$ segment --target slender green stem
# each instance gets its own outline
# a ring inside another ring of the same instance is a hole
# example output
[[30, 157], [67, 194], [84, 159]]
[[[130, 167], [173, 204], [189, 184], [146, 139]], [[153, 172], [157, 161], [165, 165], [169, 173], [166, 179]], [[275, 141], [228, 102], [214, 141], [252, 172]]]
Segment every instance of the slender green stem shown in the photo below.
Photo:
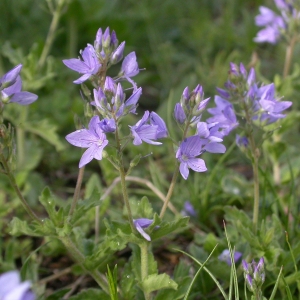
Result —
[[55, 33], [58, 25], [59, 24], [59, 20], [62, 14], [63, 9], [66, 2], [66, 0], [60, 0], [57, 5], [56, 9], [53, 13], [53, 16], [51, 24], [48, 33], [45, 43], [42, 53], [38, 62], [38, 69], [41, 69], [44, 65], [48, 55], [50, 51], [55, 37]]
[[102, 277], [99, 271], [94, 269], [90, 270], [85, 266], [85, 258], [84, 256], [76, 246], [73, 242], [69, 236], [59, 236], [60, 241], [62, 242], [75, 261], [80, 264], [80, 265], [86, 272], [90, 274], [102, 289], [108, 294], [109, 294], [108, 287], [107, 289], [107, 284], [103, 278]]
[[[288, 76], [290, 72], [293, 55], [294, 50], [297, 40], [297, 36], [293, 36], [290, 41], [286, 49], [285, 62], [284, 61], [283, 75], [283, 79], [284, 79]], [[274, 184], [279, 185], [281, 181], [280, 176], [281, 172], [280, 165], [278, 160], [274, 160], [273, 165], [273, 174]], [[281, 138], [279, 134], [276, 133], [278, 132], [274, 132], [273, 139], [274, 142], [279, 142]]]
[[253, 216], [253, 232], [256, 233], [257, 229], [259, 213], [259, 202], [260, 198], [259, 183], [259, 179], [258, 160], [259, 156], [258, 149], [255, 148], [254, 140], [252, 136], [251, 136], [250, 140], [250, 144], [252, 149], [253, 160], [252, 164], [253, 170], [254, 192], [254, 197]]
[[167, 194], [162, 208], [160, 214], [160, 218], [163, 218], [165, 214], [167, 208], [175, 187], [177, 179], [179, 172], [179, 166], [177, 165], [176, 169], [175, 169], [171, 183], [169, 187], [168, 193]]
[[74, 194], [73, 199], [69, 213], [69, 216], [73, 216], [72, 215], [76, 207], [76, 205], [80, 195], [81, 188], [84, 172], [85, 167], [83, 167], [79, 169], [79, 171], [76, 186]]
[[288, 46], [287, 45], [285, 60], [283, 74], [283, 78], [286, 78], [288, 75], [290, 71], [293, 54], [296, 42], [297, 42], [297, 36], [293, 36], [295, 37], [292, 37]]
[[[120, 176], [121, 182], [121, 186], [122, 190], [123, 198], [126, 208], [129, 222], [132, 232], [135, 232], [135, 228], [133, 223], [133, 219], [131, 210], [129, 200], [126, 183], [126, 173], [124, 167], [122, 151], [122, 149], [119, 134], [119, 130], [118, 125], [115, 132], [115, 138], [117, 146], [118, 151], [119, 163], [119, 168], [118, 168]], [[118, 124], [116, 118], [115, 120], [116, 124]]]
[[5, 157], [1, 151], [0, 154], [0, 161], [2, 164], [7, 176], [8, 176], [10, 183], [13, 188], [21, 201], [22, 204], [27, 213], [29, 214], [32, 219], [42, 224], [42, 222], [30, 207], [25, 199], [22, 194], [17, 184], [14, 176], [12, 173], [6, 160]]
[[254, 195], [253, 216], [253, 232], [256, 233], [257, 229], [259, 213], [260, 189], [259, 191], [259, 174], [258, 161], [260, 156], [260, 152], [258, 148], [256, 146], [253, 134], [253, 127], [251, 114], [247, 105], [246, 101], [242, 101], [244, 110], [245, 111], [246, 125], [246, 130], [252, 156], [251, 160], [252, 164], [253, 171], [254, 191]]
[[[179, 173], [179, 166], [177, 162], [176, 164], [176, 168], [173, 174], [172, 180], [170, 184], [169, 189], [167, 194], [162, 208], [160, 214], [160, 218], [163, 218], [165, 214], [167, 208], [172, 195], [175, 187], [177, 178]], [[190, 124], [190, 122], [187, 122], [183, 131], [182, 140], [184, 140], [187, 134]], [[191, 119], [191, 115], [189, 115], [187, 119]]]
[[[145, 242], [139, 245], [141, 250], [141, 277], [142, 281], [145, 280], [148, 275], [148, 246], [147, 242]], [[145, 293], [144, 291], [144, 294], [145, 300], [150, 300], [151, 298], [151, 297], [150, 293]]]
[[23, 127], [23, 124], [26, 122], [28, 114], [28, 107], [26, 106], [27, 107], [23, 107], [21, 113], [19, 117], [19, 123], [20, 125], [16, 127], [17, 148], [17, 157], [18, 165], [22, 166], [25, 160], [25, 131]]

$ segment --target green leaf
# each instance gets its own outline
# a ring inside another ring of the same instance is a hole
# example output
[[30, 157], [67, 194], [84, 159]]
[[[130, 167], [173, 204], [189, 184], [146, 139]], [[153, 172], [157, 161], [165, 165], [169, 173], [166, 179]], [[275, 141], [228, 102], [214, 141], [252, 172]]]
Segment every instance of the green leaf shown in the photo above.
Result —
[[148, 276], [142, 281], [141, 285], [142, 289], [145, 293], [150, 293], [154, 291], [167, 288], [176, 289], [177, 289], [178, 286], [176, 282], [171, 279], [167, 274], [163, 274], [155, 275], [157, 274], [153, 274]]
[[41, 137], [51, 144], [55, 147], [57, 151], [61, 151], [65, 149], [65, 143], [62, 142], [56, 132], [58, 127], [49, 120], [45, 118], [42, 119], [38, 121], [27, 122], [23, 124], [23, 128], [29, 132], [33, 133]]
[[70, 292], [70, 287], [69, 289], [65, 289], [59, 290], [55, 292], [46, 298], [46, 300], [59, 300], [63, 299], [63, 297], [69, 290]]
[[146, 218], [151, 219], [153, 216], [153, 210], [152, 206], [149, 201], [147, 197], [145, 195], [137, 205], [138, 209], [137, 210], [137, 215], [142, 218]]
[[107, 268], [107, 272], [108, 270], [107, 277], [108, 281], [109, 289], [111, 300], [118, 300], [118, 296], [117, 289], [118, 291], [117, 282], [117, 266], [116, 264], [112, 273], [108, 265]]
[[89, 199], [79, 200], [77, 203], [76, 208], [72, 216], [71, 220], [71, 224], [73, 224], [73, 225], [81, 219], [86, 213], [88, 211], [92, 208], [99, 205], [100, 203], [100, 196], [99, 192], [93, 191], [95, 192], [92, 192], [90, 197]]
[[155, 221], [155, 219], [153, 223], [149, 228], [150, 229], [154, 228], [151, 234], [151, 239], [153, 240], [158, 239], [171, 233], [177, 230], [181, 230], [186, 228], [187, 226], [189, 221], [189, 217], [183, 217], [171, 222], [161, 222], [163, 223], [159, 224], [159, 228], [155, 228], [157, 225]]
[[106, 293], [99, 289], [92, 288], [82, 291], [78, 294], [67, 299], [72, 300], [94, 300], [98, 299], [105, 300], [111, 300], [111, 299]]
[[34, 228], [34, 227], [29, 225], [26, 221], [23, 221], [16, 217], [13, 217], [13, 218], [9, 224], [9, 233], [14, 236], [26, 235], [31, 236], [43, 236], [43, 234], [41, 233], [37, 233]]
[[45, 187], [40, 197], [39, 198], [40, 203], [43, 205], [47, 212], [51, 220], [56, 224], [57, 218], [57, 212], [55, 206], [56, 208], [56, 202], [49, 188], [50, 187]]

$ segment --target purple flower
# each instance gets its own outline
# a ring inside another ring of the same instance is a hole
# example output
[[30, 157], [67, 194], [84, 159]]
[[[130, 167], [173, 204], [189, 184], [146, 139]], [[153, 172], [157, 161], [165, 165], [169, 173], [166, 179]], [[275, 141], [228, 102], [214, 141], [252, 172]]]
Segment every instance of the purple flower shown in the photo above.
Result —
[[16, 271], [10, 271], [0, 275], [0, 299], [3, 300], [32, 300], [36, 299], [35, 295], [32, 293], [30, 289], [31, 285], [29, 281], [21, 282], [20, 276], [18, 272]]
[[88, 148], [83, 154], [81, 159], [79, 163], [79, 168], [81, 168], [90, 162], [94, 158], [98, 160], [102, 160], [102, 152], [104, 148], [108, 143], [108, 141], [105, 134], [102, 130], [99, 125], [100, 121], [99, 116], [93, 116], [89, 123], [89, 129], [81, 129], [67, 135], [66, 140], [71, 144], [78, 147], [84, 148]]
[[201, 139], [198, 135], [197, 135], [186, 138], [180, 145], [180, 146], [177, 151], [176, 156], [177, 159], [180, 163], [180, 172], [182, 176], [185, 180], [188, 178], [189, 172], [189, 168], [190, 168], [196, 172], [205, 172], [207, 169], [204, 160], [199, 158], [195, 158], [204, 152], [203, 147], [202, 149], [203, 145]]
[[102, 131], [106, 133], [113, 132], [115, 132], [116, 128], [116, 124], [114, 119], [110, 119], [104, 118], [104, 119], [100, 121], [99, 125]]
[[[218, 259], [221, 261], [225, 262], [230, 266], [232, 265], [230, 253], [229, 249], [225, 249], [219, 256]], [[233, 258], [235, 263], [239, 261], [242, 256], [242, 253], [237, 251], [235, 253], [234, 251]]]
[[11, 70], [5, 74], [0, 78], [0, 90], [1, 90], [10, 86], [14, 84], [16, 81], [22, 68], [22, 64], [19, 64]]
[[212, 153], [225, 153], [226, 151], [226, 147], [222, 144], [219, 143], [223, 141], [222, 137], [222, 133], [218, 132], [220, 127], [218, 123], [214, 123], [208, 124], [205, 122], [198, 122], [197, 125], [197, 134], [201, 139], [203, 150]]
[[254, 41], [261, 43], [262, 42], [267, 42], [272, 44], [276, 44], [282, 35], [283, 36], [288, 30], [294, 30], [295, 26], [290, 26], [290, 24], [296, 20], [298, 22], [300, 15], [299, 11], [293, 7], [292, 3], [288, 3], [287, 1], [281, 0], [274, 0], [277, 7], [281, 15], [276, 14], [275, 12], [268, 8], [263, 6], [259, 7], [260, 14], [255, 18], [255, 22], [257, 26], [264, 27], [263, 29], [259, 31], [254, 39]]
[[121, 70], [119, 74], [119, 78], [117, 79], [118, 81], [125, 80], [126, 80], [131, 83], [134, 89], [138, 89], [136, 83], [130, 78], [135, 76], [139, 73], [139, 69], [137, 61], [135, 52], [131, 52], [125, 57], [122, 63]]
[[132, 94], [125, 102], [125, 106], [127, 113], [136, 113], [137, 103], [142, 93], [142, 89], [141, 87], [137, 89], [132, 93]]
[[139, 219], [134, 219], [133, 221], [134, 225], [139, 233], [148, 241], [151, 241], [151, 239], [149, 235], [144, 231], [144, 229], [149, 227], [153, 222], [153, 220], [145, 218], [141, 218]]
[[17, 76], [14, 83], [8, 87], [1, 90], [0, 95], [0, 99], [3, 103], [7, 103], [12, 102], [17, 103], [21, 105], [28, 105], [32, 103], [37, 100], [38, 96], [32, 93], [24, 91], [20, 91], [22, 90], [22, 82], [20, 76]]
[[253, 120], [257, 120], [263, 124], [270, 124], [275, 122], [279, 119], [286, 117], [282, 112], [291, 106], [293, 102], [287, 101], [277, 101], [275, 94], [275, 87], [273, 83], [268, 85], [262, 86], [258, 88], [255, 83], [249, 90], [248, 95], [252, 102], [253, 109], [254, 113]]
[[80, 84], [87, 80], [88, 79], [93, 75], [97, 74], [101, 66], [101, 65], [97, 57], [96, 51], [95, 50], [92, 45], [88, 44], [86, 48], [82, 51], [80, 52], [82, 59], [74, 59], [76, 58], [71, 59], [63, 60], [63, 63], [69, 68], [83, 75], [79, 78], [77, 80], [73, 81], [75, 84]]
[[185, 216], [189, 216], [196, 217], [197, 215], [197, 213], [194, 208], [190, 201], [185, 201], [183, 210], [180, 212]]
[[138, 145], [142, 144], [143, 141], [150, 144], [156, 145], [160, 145], [162, 143], [153, 141], [157, 139], [157, 134], [159, 129], [158, 125], [147, 124], [147, 123], [149, 119], [149, 111], [146, 111], [143, 116], [141, 120], [140, 120], [133, 126], [129, 126], [134, 139], [133, 142], [134, 145]]
[[168, 131], [166, 125], [164, 121], [159, 115], [154, 112], [151, 112], [150, 115], [150, 123], [152, 126], [157, 125], [157, 139], [164, 138], [168, 136]]
[[208, 124], [209, 123], [218, 123], [218, 124], [222, 130], [222, 132], [223, 136], [224, 136], [228, 135], [231, 130], [238, 126], [237, 118], [236, 117], [232, 104], [228, 101], [216, 95], [215, 97], [215, 101], [216, 107], [207, 109], [208, 112], [214, 116], [212, 117], [207, 119]]

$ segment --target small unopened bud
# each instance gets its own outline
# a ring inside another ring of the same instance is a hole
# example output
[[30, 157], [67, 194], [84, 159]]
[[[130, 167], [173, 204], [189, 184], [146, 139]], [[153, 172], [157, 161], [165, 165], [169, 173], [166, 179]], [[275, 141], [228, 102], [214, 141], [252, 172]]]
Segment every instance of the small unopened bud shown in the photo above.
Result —
[[120, 61], [122, 60], [123, 56], [123, 54], [125, 46], [125, 42], [126, 41], [122, 42], [119, 46], [112, 54], [110, 59], [110, 63], [112, 64], [116, 64]]
[[184, 123], [186, 119], [186, 115], [183, 108], [180, 103], [177, 103], [175, 106], [174, 111], [174, 115], [175, 119], [179, 124], [183, 124]]

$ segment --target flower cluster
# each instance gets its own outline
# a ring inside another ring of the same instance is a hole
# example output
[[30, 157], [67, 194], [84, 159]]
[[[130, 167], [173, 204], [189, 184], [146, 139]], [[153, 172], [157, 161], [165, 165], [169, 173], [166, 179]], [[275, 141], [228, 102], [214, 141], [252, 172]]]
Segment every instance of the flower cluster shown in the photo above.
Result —
[[256, 16], [255, 21], [256, 25], [264, 28], [259, 31], [253, 41], [260, 43], [265, 42], [273, 44], [276, 44], [280, 38], [288, 32], [290, 28], [292, 29], [296, 26], [290, 26], [291, 22], [295, 22], [299, 23], [300, 19], [300, 11], [296, 9], [293, 3], [295, 1], [279, 0], [274, 0], [276, 7], [280, 11], [280, 15], [276, 14], [275, 12], [268, 8], [264, 6], [259, 6], [260, 15]]
[[244, 275], [248, 289], [252, 292], [257, 293], [261, 292], [260, 291], [261, 287], [265, 280], [264, 259], [262, 256], [257, 264], [253, 259], [252, 263], [247, 263], [244, 259], [242, 262], [242, 266], [244, 271]]
[[[289, 101], [281, 101], [276, 96], [275, 91], [275, 87], [273, 83], [266, 85], [259, 85], [256, 81], [256, 76], [255, 71], [252, 67], [248, 74], [243, 64], [238, 67], [236, 64], [230, 63], [229, 79], [225, 84], [225, 89], [218, 88], [219, 95], [215, 97], [216, 107], [208, 109], [208, 112], [214, 116], [207, 120], [211, 122], [219, 121], [221, 127], [225, 135], [239, 124], [236, 117], [232, 103], [236, 103], [239, 108], [239, 114], [244, 121], [248, 122], [252, 122], [261, 128], [285, 117], [283, 111], [289, 108], [293, 103]], [[237, 144], [243, 147], [247, 147], [248, 141], [243, 137], [237, 136]]]
[[191, 127], [192, 128], [196, 127], [196, 131], [194, 135], [188, 137], [184, 136], [183, 140], [180, 145], [176, 153], [176, 157], [180, 164], [179, 169], [181, 174], [184, 179], [187, 179], [189, 175], [189, 168], [196, 172], [205, 172], [207, 169], [204, 160], [198, 157], [205, 152], [216, 153], [224, 153], [226, 150], [225, 146], [221, 143], [225, 134], [221, 131], [223, 127], [221, 118], [217, 117], [215, 120], [209, 119], [205, 122], [201, 121], [202, 114], [208, 103], [211, 98], [204, 98], [204, 93], [202, 88], [199, 84], [190, 94], [188, 88], [184, 89], [180, 102], [175, 105], [174, 112], [174, 116], [179, 126], [183, 128], [184, 132], [187, 132], [187, 128]]
[[21, 105], [28, 105], [32, 103], [37, 100], [38, 96], [30, 92], [22, 91], [22, 82], [21, 78], [19, 74], [20, 74], [22, 68], [22, 64], [19, 64], [0, 78], [0, 106], [4, 104], [11, 103], [9, 102], [17, 103]]
[[33, 300], [37, 298], [35, 296], [30, 289], [31, 285], [29, 281], [21, 282], [20, 276], [18, 272], [16, 271], [10, 271], [0, 275], [0, 299], [5, 300]]
[[[118, 126], [121, 119], [128, 114], [136, 114], [139, 99], [142, 93], [142, 88], [138, 86], [131, 78], [135, 76], [139, 73], [139, 69], [136, 57], [135, 52], [131, 52], [123, 60], [123, 54], [125, 46], [125, 42], [118, 44], [117, 36], [114, 31], [110, 32], [108, 27], [104, 32], [100, 28], [97, 33], [94, 45], [88, 44], [86, 48], [80, 52], [81, 57], [77, 58], [64, 60], [63, 63], [69, 68], [83, 75], [73, 83], [80, 84], [87, 80], [91, 81], [94, 87], [93, 92], [93, 97], [91, 104], [95, 109], [95, 116], [90, 120], [88, 129], [81, 129], [67, 135], [66, 138], [68, 142], [75, 146], [83, 148], [88, 148], [84, 153], [79, 163], [80, 169], [93, 159], [101, 160], [103, 149], [110, 143], [106, 135], [118, 131]], [[160, 145], [159, 139], [167, 137], [168, 133], [165, 123], [156, 113], [146, 111], [142, 119], [132, 126], [129, 126], [134, 145], [139, 145], [143, 142], [155, 145]], [[107, 70], [113, 65], [118, 63], [122, 61], [121, 69], [118, 75], [114, 78], [106, 75]], [[128, 81], [132, 86], [132, 93], [126, 100], [126, 95], [121, 84], [122, 81]], [[119, 136], [119, 132], [115, 135]]]

